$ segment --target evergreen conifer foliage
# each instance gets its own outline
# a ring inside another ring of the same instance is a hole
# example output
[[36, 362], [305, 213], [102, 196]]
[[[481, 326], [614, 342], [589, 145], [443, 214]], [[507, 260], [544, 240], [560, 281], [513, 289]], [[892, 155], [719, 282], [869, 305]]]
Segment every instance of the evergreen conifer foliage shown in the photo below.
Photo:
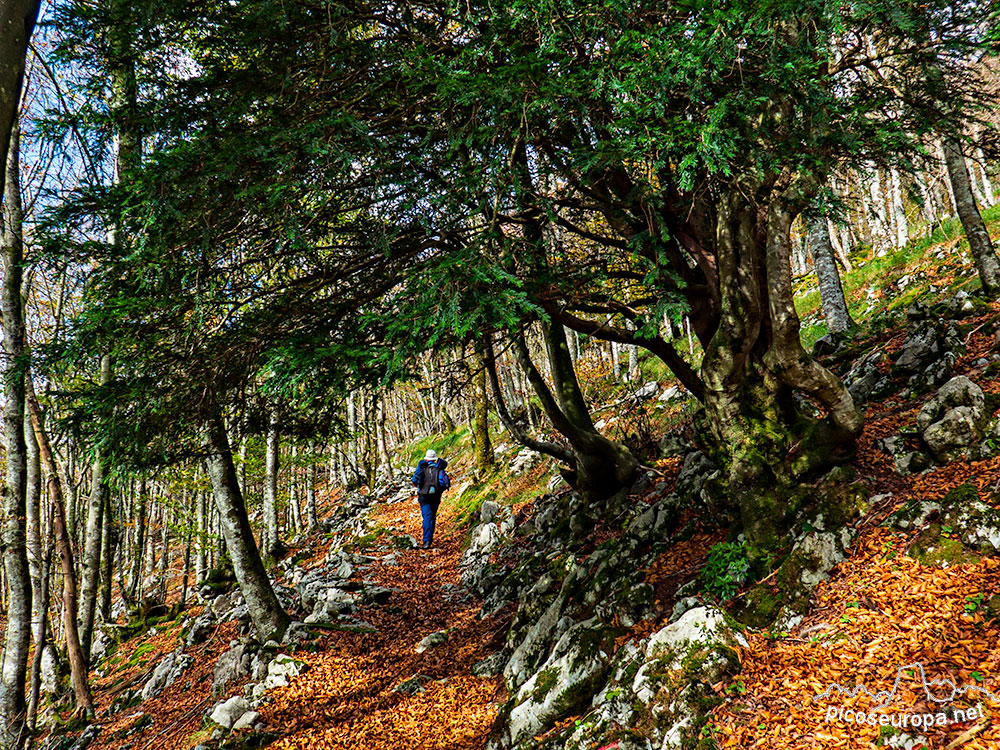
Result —
[[[816, 198], [834, 167], [864, 161], [907, 169], [931, 131], [975, 116], [980, 97], [973, 58], [993, 49], [994, 5], [882, 0], [873, 3], [572, 0], [491, 4], [248, 2], [144, 5], [134, 15], [137, 61], [145, 51], [170, 65], [138, 69], [138, 112], [150, 149], [126, 185], [93, 191], [65, 204], [50, 232], [57, 252], [74, 253], [93, 268], [86, 308], [74, 324], [73, 352], [90, 357], [96, 337], [115, 343], [114, 361], [127, 363], [110, 388], [81, 392], [81, 412], [115, 390], [116, 418], [97, 420], [109, 431], [127, 415], [132, 445], [179, 428], [190, 437], [268, 371], [285, 373], [291, 389], [299, 364], [347, 387], [363, 376], [383, 380], [401, 372], [431, 332], [441, 341], [507, 336], [515, 347], [526, 324], [576, 331], [644, 347], [665, 361], [704, 405], [705, 446], [723, 466], [736, 510], [753, 544], [768, 545], [781, 538], [786, 490], [849, 456], [864, 419], [842, 383], [802, 348], [791, 287], [791, 224]], [[559, 453], [627, 485], [637, 462], [597, 433], [567, 377], [551, 393], [550, 418], [566, 417]], [[687, 315], [704, 356], [697, 366], [662, 333], [661, 320]], [[75, 25], [77, 48], [98, 86], [104, 59], [79, 40], [87, 24]], [[92, 226], [127, 227], [125, 244], [80, 240]], [[794, 412], [793, 392], [817, 401], [825, 415], [816, 422]], [[948, 85], [925, 86], [930, 68]], [[557, 332], [549, 336], [550, 357], [561, 350]]]

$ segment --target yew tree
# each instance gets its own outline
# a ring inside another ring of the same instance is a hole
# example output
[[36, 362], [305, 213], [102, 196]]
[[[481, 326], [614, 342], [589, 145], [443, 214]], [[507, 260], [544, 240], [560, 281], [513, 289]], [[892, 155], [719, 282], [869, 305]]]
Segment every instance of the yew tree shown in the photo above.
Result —
[[[841, 381], [802, 347], [791, 279], [791, 224], [816, 200], [833, 169], [865, 160], [906, 169], [921, 155], [927, 133], [974, 117], [981, 102], [974, 60], [992, 48], [993, 5], [910, 2], [579, 2], [443, 6], [432, 24], [426, 6], [413, 10], [413, 23], [386, 27], [397, 48], [414, 51], [395, 62], [393, 75], [409, 93], [394, 122], [415, 144], [397, 178], [429, 205], [447, 205], [466, 218], [464, 240], [490, 251], [547, 320], [597, 336], [644, 346], [665, 361], [701, 403], [705, 447], [722, 465], [732, 503], [752, 543], [769, 547], [782, 537], [797, 485], [850, 458], [864, 416]], [[682, 312], [688, 315], [704, 354], [698, 367], [683, 359], [662, 334], [661, 319]], [[821, 406], [820, 419], [799, 412], [794, 393]], [[931, 93], [924, 84], [929, 70], [936, 70], [948, 84]], [[604, 456], [609, 471], [625, 466], [629, 457]], [[373, 127], [387, 119], [383, 106], [372, 119]], [[407, 179], [406, 163], [417, 165]]]
[[[550, 446], [603, 495], [628, 484], [638, 465], [634, 457], [594, 429], [560, 339], [562, 327], [645, 348], [662, 359], [702, 405], [703, 445], [722, 466], [733, 505], [751, 541], [765, 547], [781, 537], [794, 487], [849, 457], [864, 418], [841, 381], [803, 349], [791, 293], [791, 224], [817, 198], [833, 169], [861, 161], [907, 169], [931, 131], [976, 117], [976, 58], [992, 49], [993, 5], [879, 0], [875, 2], [626, 0], [489, 3], [249, 1], [238, 3], [156, 3], [161, 20], [135, 38], [175, 53], [171, 63], [139, 75], [138, 111], [153, 151], [127, 183], [74, 201], [61, 217], [65, 243], [95, 268], [85, 314], [74, 324], [78, 342], [114, 341], [119, 413], [162, 416], [194, 426], [221, 417], [276, 351], [288, 362], [339, 371], [345, 389], [362, 372], [387, 378], [432, 335], [509, 343], [529, 374], [533, 366], [521, 336], [530, 324], [544, 331], [554, 384], [531, 378], [561, 439]], [[662, 318], [688, 315], [703, 354], [700, 363], [682, 357], [662, 331]], [[77, 239], [109, 202], [130, 239], [123, 246]], [[798, 412], [796, 392], [822, 407], [819, 420]], [[929, 93], [925, 84], [931, 69], [946, 84]]]

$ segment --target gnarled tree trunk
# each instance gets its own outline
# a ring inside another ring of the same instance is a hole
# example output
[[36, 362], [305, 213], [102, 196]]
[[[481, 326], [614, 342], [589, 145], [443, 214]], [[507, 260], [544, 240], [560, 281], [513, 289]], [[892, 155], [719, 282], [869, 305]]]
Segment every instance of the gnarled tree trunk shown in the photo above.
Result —
[[[720, 270], [721, 312], [718, 330], [706, 350], [702, 366], [707, 420], [715, 453], [723, 465], [730, 495], [749, 542], [759, 549], [778, 548], [787, 530], [784, 523], [795, 508], [788, 505], [789, 489], [812, 472], [847, 459], [863, 424], [862, 415], [840, 380], [816, 362], [802, 347], [791, 287], [791, 224], [799, 207], [773, 189], [766, 214], [745, 197], [761, 193], [760, 186], [733, 185], [721, 196], [715, 245]], [[792, 433], [797, 416], [791, 396], [793, 390], [803, 391], [826, 407], [828, 415], [804, 435]]]

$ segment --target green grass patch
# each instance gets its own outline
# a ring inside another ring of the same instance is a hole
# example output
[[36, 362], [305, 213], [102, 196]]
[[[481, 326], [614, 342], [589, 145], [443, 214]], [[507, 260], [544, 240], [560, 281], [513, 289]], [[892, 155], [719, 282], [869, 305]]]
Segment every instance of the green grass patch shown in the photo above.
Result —
[[407, 450], [406, 454], [409, 458], [411, 465], [415, 467], [418, 462], [423, 459], [428, 449], [433, 449], [439, 455], [452, 461], [454, 457], [447, 455], [456, 451], [459, 446], [468, 442], [469, 428], [463, 425], [448, 433], [440, 433], [422, 438], [412, 444]]

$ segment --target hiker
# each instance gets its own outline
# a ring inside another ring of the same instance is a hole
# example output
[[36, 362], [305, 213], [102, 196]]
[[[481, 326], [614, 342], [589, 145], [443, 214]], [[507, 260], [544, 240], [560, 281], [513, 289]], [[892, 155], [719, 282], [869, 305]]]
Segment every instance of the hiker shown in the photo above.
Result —
[[432, 545], [437, 513], [443, 492], [450, 487], [450, 479], [445, 471], [447, 463], [444, 459], [438, 457], [435, 451], [432, 449], [427, 451], [425, 457], [418, 464], [412, 479], [412, 483], [417, 489], [422, 518], [423, 537], [418, 549], [430, 549]]

